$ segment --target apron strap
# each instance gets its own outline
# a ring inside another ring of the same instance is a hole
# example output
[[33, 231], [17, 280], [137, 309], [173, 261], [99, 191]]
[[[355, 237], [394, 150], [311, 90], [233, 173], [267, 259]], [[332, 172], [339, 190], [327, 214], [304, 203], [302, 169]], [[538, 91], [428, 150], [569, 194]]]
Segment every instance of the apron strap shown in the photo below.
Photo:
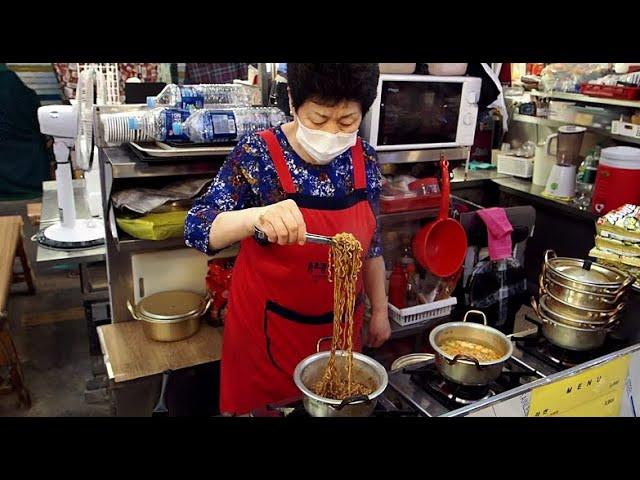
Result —
[[354, 189], [356, 190], [365, 189], [367, 184], [366, 181], [366, 174], [365, 170], [363, 148], [362, 144], [362, 140], [358, 137], [356, 144], [351, 148], [352, 159], [354, 178]]
[[290, 194], [298, 193], [287, 165], [282, 148], [275, 134], [272, 130], [265, 130], [259, 133], [262, 138], [266, 143], [268, 151], [272, 160], [282, 186], [285, 193]]

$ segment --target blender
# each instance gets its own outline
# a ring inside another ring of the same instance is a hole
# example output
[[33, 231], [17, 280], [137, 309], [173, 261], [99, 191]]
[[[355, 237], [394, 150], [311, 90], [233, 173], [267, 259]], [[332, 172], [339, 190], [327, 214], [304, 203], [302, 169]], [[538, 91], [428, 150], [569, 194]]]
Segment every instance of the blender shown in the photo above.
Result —
[[[547, 137], [546, 146], [548, 155], [556, 157], [556, 163], [552, 168], [547, 181], [546, 187], [543, 193], [547, 196], [569, 201], [575, 195], [577, 167], [581, 161], [579, 154], [586, 128], [572, 125], [559, 127], [558, 132]], [[552, 145], [554, 138], [556, 141], [556, 153], [552, 153]]]

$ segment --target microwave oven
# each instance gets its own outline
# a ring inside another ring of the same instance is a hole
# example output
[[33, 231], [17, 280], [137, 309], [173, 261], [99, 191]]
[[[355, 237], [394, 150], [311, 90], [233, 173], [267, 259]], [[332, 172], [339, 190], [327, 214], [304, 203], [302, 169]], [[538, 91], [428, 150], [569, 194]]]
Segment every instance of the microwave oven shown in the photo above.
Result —
[[482, 79], [477, 77], [381, 74], [374, 103], [363, 119], [360, 135], [378, 151], [389, 151], [463, 147], [473, 145]]

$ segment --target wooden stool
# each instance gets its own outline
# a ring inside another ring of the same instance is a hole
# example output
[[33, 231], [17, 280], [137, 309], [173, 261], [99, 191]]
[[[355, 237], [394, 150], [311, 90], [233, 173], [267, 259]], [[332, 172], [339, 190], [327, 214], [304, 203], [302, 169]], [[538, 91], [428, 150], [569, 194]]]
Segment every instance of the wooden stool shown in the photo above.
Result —
[[[0, 217], [0, 366], [9, 366], [9, 375], [6, 380], [0, 377], [0, 394], [18, 393], [20, 404], [29, 409], [31, 405], [30, 395], [25, 385], [20, 362], [16, 348], [8, 329], [8, 318], [7, 309], [9, 290], [11, 284], [19, 282], [26, 282], [30, 294], [36, 293], [32, 273], [24, 247], [22, 228], [23, 224], [22, 217], [18, 216]], [[14, 260], [17, 256], [20, 260], [23, 272], [13, 273]]]

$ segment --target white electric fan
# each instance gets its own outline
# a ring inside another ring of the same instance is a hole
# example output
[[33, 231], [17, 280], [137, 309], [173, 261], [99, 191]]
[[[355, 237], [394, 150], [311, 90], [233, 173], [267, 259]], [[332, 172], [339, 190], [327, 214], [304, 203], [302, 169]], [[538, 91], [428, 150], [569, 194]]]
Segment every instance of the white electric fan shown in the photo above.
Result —
[[[56, 163], [57, 194], [60, 220], [37, 234], [36, 238], [39, 243], [50, 248], [70, 249], [91, 248], [104, 243], [104, 224], [102, 218], [78, 219], [73, 194], [71, 150], [75, 146], [76, 166], [86, 172], [88, 177], [90, 173], [97, 174], [96, 166], [92, 164], [94, 146], [93, 139], [94, 80], [98, 85], [98, 102], [104, 104], [115, 103], [119, 100], [114, 96], [112, 83], [115, 83], [115, 91], [117, 96], [117, 77], [114, 69], [101, 68], [90, 65], [84, 65], [79, 69], [76, 99], [72, 105], [49, 105], [38, 108], [38, 116], [41, 132], [54, 138], [54, 151]], [[89, 177], [85, 183], [90, 183]]]

